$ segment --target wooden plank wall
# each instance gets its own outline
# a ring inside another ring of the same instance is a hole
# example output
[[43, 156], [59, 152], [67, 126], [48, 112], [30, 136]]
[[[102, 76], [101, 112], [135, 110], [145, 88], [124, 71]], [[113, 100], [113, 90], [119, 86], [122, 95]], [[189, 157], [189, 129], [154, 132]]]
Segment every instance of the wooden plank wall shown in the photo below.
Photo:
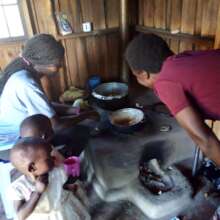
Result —
[[[153, 28], [166, 30], [170, 32], [176, 32], [189, 34], [191, 35], [206, 36], [215, 38], [215, 42], [211, 45], [207, 43], [202, 43], [197, 44], [193, 43], [189, 40], [181, 40], [166, 38], [167, 42], [175, 53], [181, 52], [185, 50], [199, 50], [215, 48], [220, 48], [220, 0], [139, 0], [139, 14], [138, 25]], [[220, 122], [218, 121], [214, 123], [214, 129], [215, 133], [220, 140]], [[207, 125], [211, 126], [211, 121], [207, 121]]]
[[[52, 79], [53, 87], [53, 93], [55, 98], [69, 86], [72, 85], [82, 88], [84, 87], [89, 76], [96, 74], [100, 74], [104, 81], [109, 80], [116, 80], [119, 78], [120, 66], [120, 38], [118, 33], [106, 34], [99, 36], [93, 36], [73, 38], [72, 37], [66, 38], [61, 40], [66, 52], [65, 55], [65, 68], [54, 81]], [[120, 1], [116, 0], [56, 0], [56, 10], [66, 14], [75, 33], [79, 33], [82, 32], [82, 23], [88, 21], [93, 23], [93, 30], [101, 30], [115, 27], [119, 27], [119, 6]], [[34, 13], [33, 15], [37, 28], [38, 32], [42, 33], [43, 32], [50, 33], [57, 37], [58, 37], [55, 27], [52, 11], [51, 0], [30, 0], [33, 1], [31, 5]]]
[[[139, 19], [138, 24], [148, 27], [155, 28], [163, 29], [172, 32], [187, 33], [187, 34], [204, 36], [215, 37], [216, 32], [220, 25], [217, 25], [217, 21], [220, 21], [220, 16], [218, 12], [219, 11], [220, 1], [218, 0], [139, 0]], [[195, 44], [187, 40], [179, 40], [166, 38], [167, 41], [174, 52], [177, 53], [185, 50], [189, 50], [208, 49], [214, 47], [214, 45], [206, 44]]]

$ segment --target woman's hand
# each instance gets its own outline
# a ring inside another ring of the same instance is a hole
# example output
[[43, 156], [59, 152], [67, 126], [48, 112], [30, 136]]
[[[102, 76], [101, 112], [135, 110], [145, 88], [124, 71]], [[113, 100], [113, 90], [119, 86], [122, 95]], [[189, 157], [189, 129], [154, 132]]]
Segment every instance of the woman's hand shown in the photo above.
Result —
[[83, 115], [87, 116], [88, 119], [93, 119], [91, 120], [99, 121], [100, 120], [100, 116], [98, 112], [94, 110], [88, 110], [90, 111], [85, 111], [81, 113], [80, 112], [80, 116], [85, 116]]

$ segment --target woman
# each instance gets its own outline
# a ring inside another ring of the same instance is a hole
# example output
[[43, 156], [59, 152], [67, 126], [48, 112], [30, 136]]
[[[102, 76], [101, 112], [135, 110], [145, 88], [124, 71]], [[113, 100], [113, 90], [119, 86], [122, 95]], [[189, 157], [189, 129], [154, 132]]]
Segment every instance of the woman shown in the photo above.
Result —
[[[21, 121], [30, 115], [39, 114], [46, 115], [51, 121], [54, 130], [57, 131], [61, 129], [70, 127], [80, 121], [89, 117], [93, 117], [98, 115], [93, 111], [81, 113], [76, 117], [77, 112], [75, 108], [66, 105], [56, 104], [51, 104], [43, 91], [40, 82], [40, 78], [45, 75], [49, 75], [57, 73], [62, 64], [64, 56], [64, 49], [61, 43], [55, 40], [53, 36], [46, 34], [40, 34], [33, 37], [27, 41], [23, 49], [21, 56], [12, 61], [5, 69], [2, 77], [0, 81], [0, 142], [4, 143], [11, 142], [17, 137]], [[69, 116], [67, 117], [61, 117], [63, 116]]]

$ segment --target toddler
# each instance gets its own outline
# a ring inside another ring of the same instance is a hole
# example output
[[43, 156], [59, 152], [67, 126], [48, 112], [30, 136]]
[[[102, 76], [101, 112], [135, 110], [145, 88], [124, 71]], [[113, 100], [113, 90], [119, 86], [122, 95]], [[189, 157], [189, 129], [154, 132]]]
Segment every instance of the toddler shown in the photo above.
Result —
[[[20, 136], [21, 138], [28, 137], [38, 137], [43, 139], [51, 143], [52, 145], [52, 141], [54, 133], [52, 127], [51, 123], [48, 117], [41, 114], [36, 114], [31, 116], [30, 116], [23, 120], [20, 126]], [[56, 158], [55, 163], [56, 161], [56, 164], [62, 163], [64, 161], [64, 157], [52, 146], [51, 156], [55, 157]]]
[[23, 175], [12, 183], [9, 190], [9, 195], [14, 203], [16, 214], [16, 219], [21, 220], [84, 220], [91, 219], [89, 214], [80, 201], [76, 198], [72, 192], [63, 189], [63, 185], [66, 183], [67, 177], [62, 165], [55, 165], [53, 158], [51, 154], [52, 149], [49, 143], [41, 138], [33, 137], [20, 139], [12, 149], [10, 153], [10, 159], [12, 163]]

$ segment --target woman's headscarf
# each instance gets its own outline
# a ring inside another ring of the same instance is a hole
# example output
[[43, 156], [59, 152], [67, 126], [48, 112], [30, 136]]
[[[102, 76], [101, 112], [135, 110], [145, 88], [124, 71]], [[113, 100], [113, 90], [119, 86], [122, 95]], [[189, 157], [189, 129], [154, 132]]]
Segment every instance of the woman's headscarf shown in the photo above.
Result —
[[50, 65], [48, 64], [58, 65], [60, 64], [60, 60], [63, 59], [64, 55], [64, 49], [61, 43], [57, 41], [56, 40], [52, 35], [46, 34], [38, 34], [40, 35], [36, 35], [27, 41], [24, 47], [20, 57], [16, 58], [12, 62], [8, 64], [3, 72], [3, 76], [0, 79], [0, 94], [1, 94], [7, 81], [10, 77], [10, 76], [19, 71], [24, 69], [34, 74], [36, 72], [33, 67], [35, 65]]

